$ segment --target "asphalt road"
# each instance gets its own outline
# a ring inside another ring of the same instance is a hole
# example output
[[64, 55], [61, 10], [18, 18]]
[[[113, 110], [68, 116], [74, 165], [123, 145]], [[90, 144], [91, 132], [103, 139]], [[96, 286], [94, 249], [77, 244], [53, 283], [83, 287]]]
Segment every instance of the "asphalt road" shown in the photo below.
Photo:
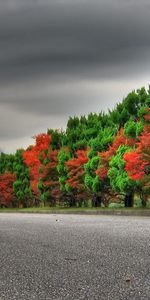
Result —
[[20, 214], [0, 214], [0, 300], [30, 300], [34, 299], [38, 300], [96, 300], [111, 299], [116, 300], [125, 299], [150, 299], [150, 218], [135, 217], [105, 216], [62, 215]]

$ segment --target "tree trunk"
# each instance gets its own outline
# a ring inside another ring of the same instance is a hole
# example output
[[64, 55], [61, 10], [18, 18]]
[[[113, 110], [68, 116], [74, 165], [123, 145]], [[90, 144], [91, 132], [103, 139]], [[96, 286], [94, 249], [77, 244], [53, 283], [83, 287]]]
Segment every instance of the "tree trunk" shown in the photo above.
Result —
[[70, 198], [70, 207], [75, 207], [76, 205], [76, 198], [74, 194], [72, 194]]
[[142, 191], [141, 196], [142, 206], [145, 207], [146, 207], [147, 199], [147, 195], [143, 192]]
[[126, 194], [125, 197], [125, 207], [132, 207], [133, 205], [133, 193], [129, 193], [131, 194]]
[[101, 196], [94, 194], [93, 197], [92, 202], [92, 206], [95, 207], [100, 207], [101, 206], [101, 202], [102, 202]]

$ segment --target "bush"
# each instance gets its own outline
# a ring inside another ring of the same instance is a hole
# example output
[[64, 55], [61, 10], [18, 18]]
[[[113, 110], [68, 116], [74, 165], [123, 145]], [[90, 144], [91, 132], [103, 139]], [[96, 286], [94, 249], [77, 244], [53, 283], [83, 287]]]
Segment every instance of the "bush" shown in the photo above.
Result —
[[142, 207], [142, 200], [140, 198], [136, 198], [134, 199], [134, 203], [133, 207], [138, 208]]
[[116, 203], [112, 203], [114, 202], [110, 203], [108, 207], [114, 209], [120, 208], [124, 208], [125, 207], [124, 202]]
[[150, 203], [149, 200], [146, 204], [146, 208], [150, 208]]
[[87, 208], [91, 208], [92, 206], [92, 200], [90, 199], [86, 200], [84, 203], [84, 207]]
[[86, 200], [81, 200], [76, 202], [76, 207], [78, 208], [82, 207], [83, 208], [92, 208], [92, 200], [90, 199]]

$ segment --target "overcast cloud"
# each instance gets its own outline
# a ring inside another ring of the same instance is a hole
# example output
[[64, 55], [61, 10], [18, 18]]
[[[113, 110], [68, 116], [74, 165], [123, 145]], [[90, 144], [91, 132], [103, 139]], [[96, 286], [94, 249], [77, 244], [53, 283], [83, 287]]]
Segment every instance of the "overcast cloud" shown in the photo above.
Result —
[[9, 152], [14, 151], [18, 147], [24, 147], [33, 142], [31, 138], [35, 133], [46, 132], [47, 128], [65, 128], [68, 116], [78, 114], [86, 114], [91, 111], [96, 112], [111, 108], [132, 90], [144, 86], [148, 87], [150, 80], [150, 5], [149, 0], [74, 0], [0, 0], [0, 149]]

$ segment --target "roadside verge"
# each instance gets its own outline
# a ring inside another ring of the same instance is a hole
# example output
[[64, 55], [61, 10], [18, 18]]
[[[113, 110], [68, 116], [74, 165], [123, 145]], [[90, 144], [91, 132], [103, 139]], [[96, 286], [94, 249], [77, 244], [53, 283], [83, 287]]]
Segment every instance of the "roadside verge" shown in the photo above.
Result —
[[28, 209], [0, 209], [0, 213], [25, 213], [44, 214], [70, 214], [89, 215], [110, 215], [129, 216], [149, 216], [150, 218], [150, 209], [107, 209], [108, 208], [102, 209], [59, 209], [43, 209], [45, 208], [40, 209], [35, 208], [31, 209], [32, 208]]

